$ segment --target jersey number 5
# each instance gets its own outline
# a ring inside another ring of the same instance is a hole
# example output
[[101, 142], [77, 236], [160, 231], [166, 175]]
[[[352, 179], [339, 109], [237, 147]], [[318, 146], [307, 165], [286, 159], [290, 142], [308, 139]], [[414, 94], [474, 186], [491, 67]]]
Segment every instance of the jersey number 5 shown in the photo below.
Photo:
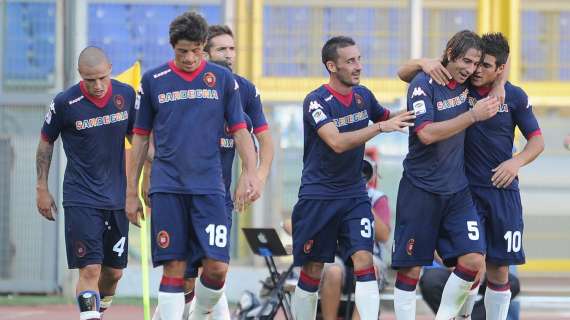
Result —
[[467, 221], [468, 236], [470, 240], [478, 240], [479, 238], [479, 234], [478, 225], [477, 221]]

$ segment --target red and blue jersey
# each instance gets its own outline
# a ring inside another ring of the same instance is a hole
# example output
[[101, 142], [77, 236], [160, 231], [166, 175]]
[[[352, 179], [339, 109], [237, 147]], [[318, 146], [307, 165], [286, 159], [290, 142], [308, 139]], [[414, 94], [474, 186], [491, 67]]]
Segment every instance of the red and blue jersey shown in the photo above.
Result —
[[[541, 131], [536, 118], [533, 113], [528, 97], [522, 89], [507, 82], [505, 86], [506, 97], [505, 102], [494, 117], [471, 126], [467, 131], [465, 145], [465, 165], [467, 177], [471, 186], [486, 187], [494, 188], [491, 179], [493, 174], [492, 170], [505, 161], [512, 158], [515, 133], [515, 127], [518, 127], [527, 140], [536, 135], [540, 135]], [[473, 107], [477, 101], [488, 96], [490, 88], [475, 88], [470, 88], [469, 106]], [[518, 190], [518, 176], [506, 189]]]
[[364, 144], [348, 151], [338, 154], [321, 139], [317, 132], [323, 125], [332, 122], [338, 129], [340, 133], [355, 131], [367, 127], [370, 121], [379, 122], [389, 118], [390, 112], [379, 104], [372, 92], [363, 86], [355, 86], [349, 94], [343, 95], [335, 91], [327, 85], [323, 85], [306, 96], [303, 105], [304, 149], [303, 160], [303, 167], [299, 198], [304, 199], [336, 199], [366, 197], [367, 193], [364, 179], [361, 174], [365, 147]]
[[[255, 86], [247, 79], [236, 74], [233, 75], [239, 86], [240, 97], [248, 130], [256, 134], [268, 130], [268, 125], [263, 111], [259, 93]], [[227, 129], [227, 125], [225, 125], [222, 137], [220, 139], [220, 145], [222, 169], [224, 182], [226, 193], [226, 204], [231, 205], [232, 203], [230, 188], [232, 179], [232, 172], [233, 162], [235, 155], [235, 149], [233, 137]]]
[[160, 192], [186, 194], [225, 194], [220, 155], [220, 139], [225, 122], [230, 133], [246, 127], [238, 89], [239, 85], [228, 69], [203, 61], [195, 71], [189, 73], [179, 70], [172, 61], [146, 72], [143, 76], [139, 93], [138, 111], [134, 130], [135, 134], [148, 135], [152, 130], [154, 135], [155, 155], [152, 166], [150, 193]]
[[101, 98], [90, 97], [82, 81], [57, 95], [51, 104], [41, 131], [42, 139], [53, 143], [61, 134], [63, 146], [67, 159], [63, 185], [63, 207], [73, 206], [86, 207], [108, 210], [115, 210], [124, 209], [126, 182], [124, 150], [125, 136], [131, 134], [135, 117], [135, 92], [131, 87], [115, 80], [111, 80], [111, 84], [105, 96]]
[[438, 85], [425, 72], [420, 72], [410, 84], [407, 94], [407, 109], [415, 112], [416, 117], [414, 129], [409, 132], [409, 151], [404, 161], [404, 175], [418, 188], [437, 194], [450, 194], [458, 192], [468, 186], [464, 165], [464, 150], [465, 130], [447, 139], [428, 145], [422, 144], [417, 133], [430, 123], [449, 120], [454, 118], [468, 110], [468, 88], [454, 81], [445, 86]]

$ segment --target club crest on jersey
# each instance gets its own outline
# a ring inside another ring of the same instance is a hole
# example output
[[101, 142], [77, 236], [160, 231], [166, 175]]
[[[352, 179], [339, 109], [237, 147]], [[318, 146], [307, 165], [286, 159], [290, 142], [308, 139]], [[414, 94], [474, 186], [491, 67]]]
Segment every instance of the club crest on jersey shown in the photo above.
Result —
[[303, 250], [305, 254], [309, 254], [311, 252], [314, 242], [315, 241], [311, 239], [311, 240], [306, 241], [303, 247]]
[[354, 98], [358, 107], [361, 108], [365, 107], [364, 106], [363, 102], [363, 98], [357, 93], [355, 93], [354, 96]]
[[114, 105], [119, 109], [123, 109], [125, 102], [124, 97], [122, 95], [118, 94], [116, 95], [114, 95], [113, 98]]
[[170, 238], [168, 232], [164, 230], [163, 230], [159, 232], [156, 239], [157, 244], [159, 247], [164, 249], [168, 247], [170, 243]]
[[215, 75], [211, 72], [208, 72], [204, 74], [203, 79], [204, 83], [209, 87], [215, 87], [216, 83], [216, 79]]
[[406, 245], [406, 253], [410, 256], [414, 255], [413, 254], [414, 247], [415, 243], [415, 239], [411, 238], [413, 239], [409, 239]]
[[74, 246], [75, 248], [75, 253], [78, 258], [81, 258], [85, 256], [87, 252], [86, 247], [81, 241], [76, 241]]

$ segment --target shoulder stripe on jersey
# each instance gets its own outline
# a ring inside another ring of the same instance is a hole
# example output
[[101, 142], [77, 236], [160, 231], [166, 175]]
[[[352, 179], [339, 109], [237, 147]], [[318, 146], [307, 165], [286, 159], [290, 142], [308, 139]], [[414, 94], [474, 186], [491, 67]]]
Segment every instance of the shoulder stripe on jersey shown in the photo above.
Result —
[[245, 122], [240, 122], [228, 128], [228, 131], [231, 133], [233, 133], [239, 130], [240, 129], [247, 128], [247, 126]]
[[390, 110], [388, 109], [384, 109], [384, 113], [373, 122], [379, 122], [388, 120], [390, 117]]
[[269, 129], [269, 125], [267, 124], [261, 126], [260, 127], [254, 128], [253, 132], [254, 134], [258, 134], [262, 132], [267, 131]]
[[539, 136], [542, 135], [541, 130], [542, 129], [538, 129], [534, 131], [533, 131], [526, 136], [526, 139], [529, 140], [533, 137], [535, 136]]
[[149, 130], [144, 129], [140, 128], [133, 128], [132, 132], [137, 135], [144, 136], [149, 136], [151, 131]]
[[415, 128], [414, 132], [417, 133], [421, 130], [426, 126], [431, 123], [433, 122], [431, 121], [426, 121], [422, 123], [422, 124]]

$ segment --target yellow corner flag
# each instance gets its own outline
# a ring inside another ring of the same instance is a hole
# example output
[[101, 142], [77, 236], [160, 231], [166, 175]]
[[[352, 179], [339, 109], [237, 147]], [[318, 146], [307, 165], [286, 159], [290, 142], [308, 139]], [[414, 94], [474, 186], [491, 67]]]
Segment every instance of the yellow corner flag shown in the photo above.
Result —
[[[149, 279], [149, 249], [150, 245], [148, 237], [149, 229], [149, 221], [146, 206], [141, 196], [141, 200], [143, 204], [143, 212], [146, 219], [140, 221], [141, 225], [140, 234], [140, 242], [141, 264], [142, 278], [143, 300], [144, 320], [150, 320], [150, 302]], [[139, 61], [136, 61], [131, 67], [115, 77], [115, 79], [131, 86], [137, 92], [141, 78], [141, 69]], [[130, 150], [131, 146], [126, 138], [125, 141], [125, 148]], [[139, 181], [139, 195], [141, 195], [140, 189], [143, 175], [141, 174]]]

